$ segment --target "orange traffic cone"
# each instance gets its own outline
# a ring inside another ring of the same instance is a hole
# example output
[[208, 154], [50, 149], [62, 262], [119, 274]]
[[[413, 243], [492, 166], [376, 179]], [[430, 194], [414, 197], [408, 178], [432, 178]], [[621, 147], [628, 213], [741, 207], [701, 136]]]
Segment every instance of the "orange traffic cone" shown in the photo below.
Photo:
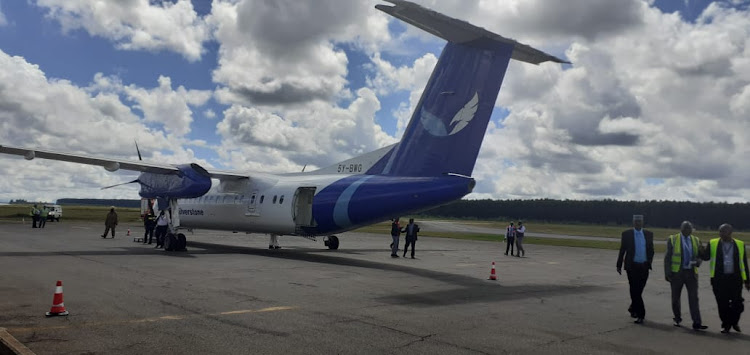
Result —
[[492, 264], [491, 273], [489, 277], [489, 280], [497, 280], [496, 272], [495, 267], [495, 263], [493, 260]]
[[54, 294], [53, 301], [50, 312], [47, 312], [46, 315], [47, 317], [56, 316], [66, 316], [69, 314], [66, 310], [63, 301], [63, 292], [62, 281], [57, 280], [56, 289]]
[[129, 228], [127, 230], [127, 236], [130, 236], [130, 232], [131, 232]]

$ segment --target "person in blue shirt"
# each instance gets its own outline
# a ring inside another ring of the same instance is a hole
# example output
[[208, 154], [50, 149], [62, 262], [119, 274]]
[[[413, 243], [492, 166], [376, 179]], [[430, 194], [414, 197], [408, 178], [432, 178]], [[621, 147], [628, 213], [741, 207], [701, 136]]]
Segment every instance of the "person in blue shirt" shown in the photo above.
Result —
[[698, 268], [701, 263], [699, 252], [702, 246], [700, 239], [692, 235], [693, 225], [688, 221], [682, 221], [680, 232], [667, 238], [667, 249], [664, 261], [665, 279], [671, 286], [672, 303], [674, 326], [681, 327], [681, 293], [683, 288], [687, 288], [688, 298], [691, 317], [693, 322], [692, 326], [693, 330], [703, 330], [707, 328], [702, 322], [699, 306], [698, 289]]
[[621, 245], [617, 262], [617, 272], [621, 275], [623, 264], [626, 271], [630, 287], [630, 291], [631, 303], [628, 309], [632, 318], [636, 318], [635, 323], [640, 324], [644, 323], [645, 313], [645, 307], [642, 295], [644, 289], [647, 282], [653, 259], [654, 252], [653, 239], [653, 232], [643, 229], [643, 215], [633, 215], [633, 228], [622, 232], [621, 237]]

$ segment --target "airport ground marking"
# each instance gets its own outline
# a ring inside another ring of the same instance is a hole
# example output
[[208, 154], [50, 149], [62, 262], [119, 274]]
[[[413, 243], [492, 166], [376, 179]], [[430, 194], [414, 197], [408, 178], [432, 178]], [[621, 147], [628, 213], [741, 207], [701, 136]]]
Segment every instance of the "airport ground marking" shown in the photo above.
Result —
[[20, 333], [49, 330], [56, 330], [74, 328], [132, 324], [158, 322], [162, 321], [181, 320], [192, 318], [233, 315], [244, 314], [262, 313], [284, 311], [297, 309], [297, 307], [291, 306], [277, 306], [258, 309], [254, 309], [240, 310], [211, 313], [183, 315], [168, 315], [157, 317], [121, 321], [101, 322], [93, 322], [76, 324], [53, 326], [28, 327], [6, 328], [9, 331]]

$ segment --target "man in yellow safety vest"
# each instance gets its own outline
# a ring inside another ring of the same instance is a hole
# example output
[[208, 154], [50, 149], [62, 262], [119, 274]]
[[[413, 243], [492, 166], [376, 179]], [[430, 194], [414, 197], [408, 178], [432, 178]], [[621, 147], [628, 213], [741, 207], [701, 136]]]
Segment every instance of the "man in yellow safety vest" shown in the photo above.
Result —
[[732, 238], [733, 227], [728, 224], [722, 224], [719, 229], [720, 238], [711, 239], [708, 248], [701, 247], [701, 256], [702, 260], [710, 260], [710, 268], [711, 284], [716, 298], [721, 321], [722, 333], [729, 333], [731, 327], [740, 332], [739, 322], [740, 316], [744, 309], [742, 294], [742, 288], [743, 282], [746, 289], [750, 290], [750, 281], [747, 276], [748, 268], [744, 242]]
[[698, 267], [701, 261], [699, 254], [701, 244], [700, 239], [692, 235], [693, 227], [689, 221], [683, 221], [681, 225], [681, 232], [670, 236], [667, 240], [667, 249], [664, 260], [665, 278], [671, 285], [672, 308], [674, 317], [674, 326], [680, 327], [682, 319], [681, 316], [681, 293], [683, 288], [687, 288], [688, 298], [691, 317], [693, 322], [692, 327], [695, 330], [703, 330], [708, 327], [703, 325], [699, 308], [698, 287]]

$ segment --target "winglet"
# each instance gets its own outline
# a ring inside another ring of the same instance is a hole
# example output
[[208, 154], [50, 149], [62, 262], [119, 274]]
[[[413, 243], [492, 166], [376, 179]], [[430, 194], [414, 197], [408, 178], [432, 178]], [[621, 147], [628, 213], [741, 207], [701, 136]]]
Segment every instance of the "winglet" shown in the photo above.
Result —
[[471, 45], [484, 38], [490, 40], [515, 45], [511, 58], [517, 60], [533, 64], [538, 64], [548, 61], [571, 64], [571, 63], [516, 41], [499, 35], [464, 21], [447, 16], [408, 1], [400, 0], [384, 0], [395, 5], [389, 6], [381, 4], [374, 6], [378, 9], [441, 38], [453, 43]]

